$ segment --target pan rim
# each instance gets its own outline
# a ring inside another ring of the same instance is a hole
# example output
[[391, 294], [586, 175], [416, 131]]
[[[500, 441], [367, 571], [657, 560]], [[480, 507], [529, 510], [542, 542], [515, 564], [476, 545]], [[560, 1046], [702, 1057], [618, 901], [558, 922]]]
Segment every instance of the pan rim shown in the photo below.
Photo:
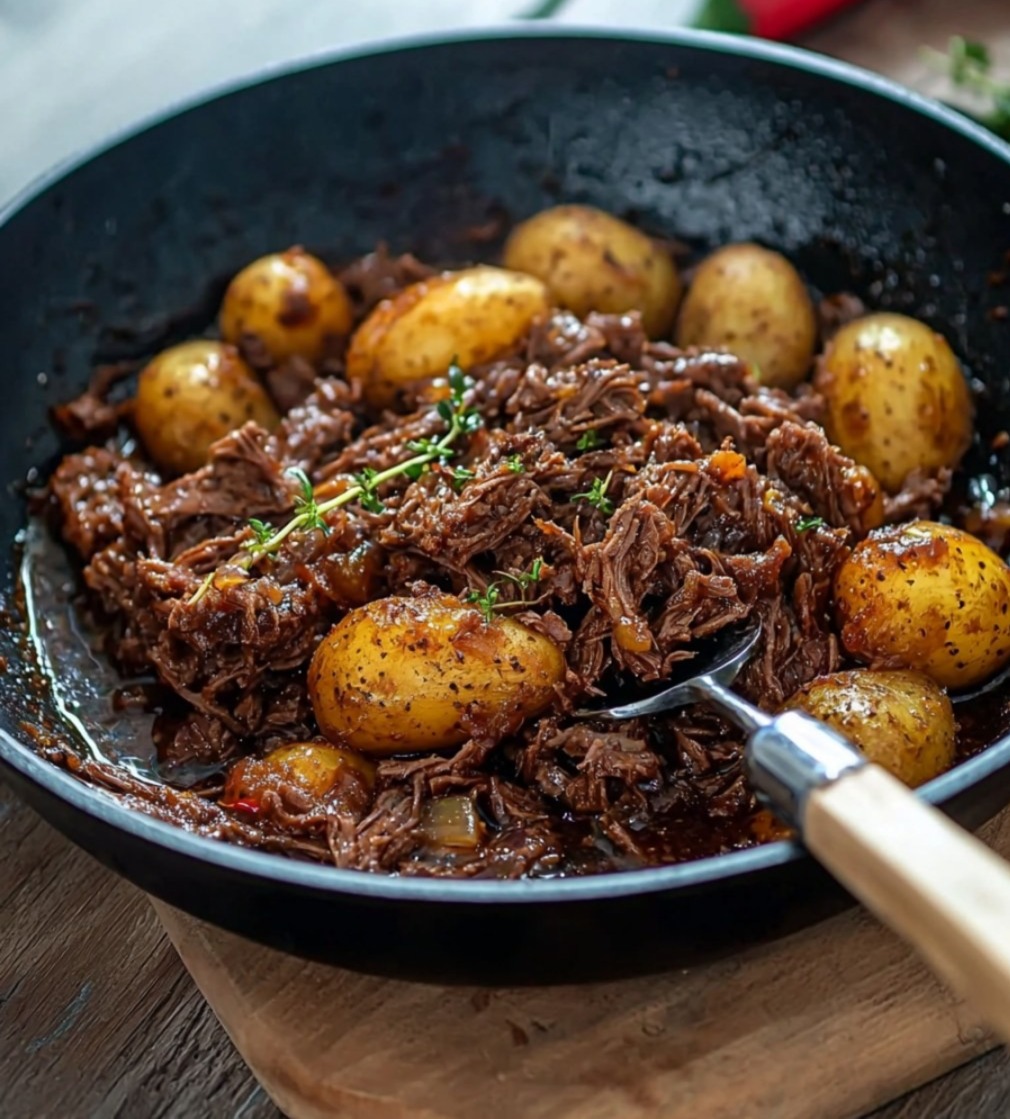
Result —
[[[680, 864], [576, 878], [477, 881], [465, 879], [408, 878], [311, 864], [201, 836], [127, 807], [107, 791], [88, 785], [35, 753], [31, 746], [0, 728], [0, 761], [75, 810], [149, 844], [237, 874], [318, 893], [355, 896], [366, 899], [452, 904], [546, 904], [600, 901], [645, 894], [700, 890], [730, 879], [766, 872], [810, 857], [798, 842], [782, 841]], [[853, 88], [890, 102], [953, 131], [1010, 167], [1010, 146], [958, 112], [859, 67], [794, 47], [713, 32], [569, 25], [501, 24], [453, 31], [439, 31], [359, 43], [318, 52], [270, 66], [183, 98], [113, 133], [111, 137], [65, 159], [18, 191], [0, 210], [0, 231], [27, 207], [78, 170], [138, 136], [213, 101], [306, 71], [353, 61], [425, 49], [518, 40], [575, 41], [590, 39], [623, 43], [648, 43], [732, 56], [743, 62], [763, 62]], [[1010, 738], [1008, 734], [974, 757], [916, 791], [925, 801], [942, 805], [1010, 764]]]

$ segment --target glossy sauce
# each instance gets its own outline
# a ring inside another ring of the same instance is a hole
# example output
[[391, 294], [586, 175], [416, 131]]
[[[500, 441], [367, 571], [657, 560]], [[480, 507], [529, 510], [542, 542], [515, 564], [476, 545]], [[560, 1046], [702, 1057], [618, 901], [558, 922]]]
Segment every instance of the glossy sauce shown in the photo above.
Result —
[[[73, 748], [83, 758], [111, 765], [145, 782], [166, 783], [178, 788], [220, 787], [221, 765], [170, 766], [159, 758], [158, 741], [170, 741], [178, 707], [173, 695], [151, 677], [124, 680], [103, 651], [103, 633], [82, 608], [79, 577], [67, 552], [40, 520], [31, 520], [22, 537], [21, 580], [27, 626], [25, 657], [40, 686], [49, 691]], [[566, 876], [683, 862], [738, 850], [788, 836], [790, 831], [765, 810], [721, 817], [712, 816], [701, 803], [692, 809], [682, 804], [665, 809], [657, 802], [649, 813], [622, 821], [641, 852], [641, 859], [618, 851], [595, 818], [568, 814], [556, 821], [564, 849], [563, 859], [546, 861], [536, 876]], [[957, 707], [959, 761], [974, 755], [1010, 731], [1010, 681], [1004, 681], [990, 692]], [[424, 865], [454, 864], [460, 855], [418, 851], [417, 862]]]

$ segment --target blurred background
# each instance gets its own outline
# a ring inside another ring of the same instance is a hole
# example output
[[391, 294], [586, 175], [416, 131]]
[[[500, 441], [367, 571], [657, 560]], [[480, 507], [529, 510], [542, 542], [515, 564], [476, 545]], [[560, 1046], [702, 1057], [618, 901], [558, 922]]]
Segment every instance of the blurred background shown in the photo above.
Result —
[[889, 72], [919, 87], [942, 84], [942, 76], [923, 61], [919, 47], [924, 39], [944, 49], [949, 35], [958, 33], [992, 41], [997, 53], [1010, 28], [1010, 0], [733, 0], [159, 0], [0, 0], [0, 177], [0, 204], [52, 164], [107, 138], [113, 132], [202, 89], [234, 81], [270, 65], [359, 42], [440, 29], [473, 27], [536, 15], [567, 23], [665, 27], [688, 23], [799, 39], [805, 44]]

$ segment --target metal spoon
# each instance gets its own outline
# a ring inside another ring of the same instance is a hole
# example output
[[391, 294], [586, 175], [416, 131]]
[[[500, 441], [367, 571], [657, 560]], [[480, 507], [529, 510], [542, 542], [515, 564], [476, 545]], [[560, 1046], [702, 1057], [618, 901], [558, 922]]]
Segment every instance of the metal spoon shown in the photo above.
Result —
[[[753, 626], [727, 635], [702, 663], [690, 662], [694, 674], [643, 700], [577, 714], [622, 720], [654, 714], [696, 702], [711, 705], [748, 733], [744, 759], [748, 778], [761, 799], [798, 829], [806, 846], [831, 873], [884, 922], [906, 939], [948, 984], [973, 1002], [1005, 1041], [1010, 1041], [1010, 865], [879, 767], [870, 763], [852, 743], [822, 722], [797, 709], [770, 716], [729, 689], [756, 646], [761, 628]], [[992, 688], [990, 684], [955, 698], [964, 700]]]

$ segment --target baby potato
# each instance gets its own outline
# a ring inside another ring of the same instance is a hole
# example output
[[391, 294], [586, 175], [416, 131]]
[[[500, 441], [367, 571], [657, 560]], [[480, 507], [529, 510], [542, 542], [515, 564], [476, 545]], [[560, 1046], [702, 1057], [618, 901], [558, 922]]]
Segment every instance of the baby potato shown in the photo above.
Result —
[[876, 667], [910, 668], [924, 673], [946, 688], [967, 688], [983, 682], [1010, 661], [1010, 570], [996, 554], [969, 533], [939, 523], [921, 521], [876, 529], [858, 545], [836, 573], [834, 596], [843, 645], [852, 655]]
[[929, 677], [917, 672], [856, 669], [817, 678], [803, 687], [786, 702], [785, 708], [798, 708], [827, 723], [847, 737], [873, 762], [881, 766], [911, 787], [917, 787], [949, 769], [955, 762], [955, 722], [952, 704], [941, 688]]
[[671, 256], [660, 245], [629, 224], [601, 210], [581, 205], [561, 205], [538, 213], [515, 227], [504, 246], [504, 266], [537, 277], [546, 284], [557, 303], [583, 318], [591, 311], [614, 313], [640, 311], [645, 332], [654, 339], [669, 334], [680, 298], [682, 285]]
[[221, 803], [226, 807], [238, 807], [253, 814], [261, 809], [265, 792], [294, 787], [318, 802], [346, 779], [351, 779], [347, 790], [355, 800], [363, 801], [363, 794], [371, 793], [375, 780], [375, 766], [371, 761], [350, 750], [319, 741], [303, 741], [277, 747], [262, 758], [244, 757], [229, 770]]
[[264, 388], [233, 346], [211, 340], [194, 340], [167, 349], [151, 360], [139, 375], [133, 415], [136, 428], [147, 451], [158, 466], [170, 472], [187, 473], [205, 464], [210, 446], [220, 438], [251, 420], [268, 429], [276, 426], [279, 417]]
[[480, 266], [456, 272], [446, 273], [408, 286], [391, 299], [379, 304], [353, 335], [346, 358], [346, 378], [361, 382], [366, 400], [375, 409], [393, 406], [399, 390], [444, 374], [454, 357], [464, 368], [494, 359], [517, 344], [537, 318], [547, 314], [550, 306], [547, 290], [536, 278], [489, 266]]
[[477, 610], [448, 595], [434, 594], [420, 598], [386, 597], [351, 611], [324, 637], [311, 662], [308, 679], [310, 697], [320, 730], [329, 739], [373, 756], [441, 750], [462, 743], [470, 736], [469, 724], [474, 720], [507, 717], [519, 719], [538, 713], [549, 704], [565, 672], [564, 657], [549, 639], [511, 619], [495, 617], [489, 624]]
[[272, 769], [297, 783], [316, 796], [323, 796], [343, 774], [355, 773], [370, 789], [375, 781], [375, 767], [372, 762], [351, 750], [316, 741], [309, 741], [283, 745], [276, 748], [266, 755], [265, 760]]
[[966, 379], [946, 340], [919, 321], [900, 314], [880, 313], [862, 317], [842, 327], [833, 337], [819, 363], [814, 385], [826, 400], [825, 428], [828, 435], [846, 454], [870, 468], [888, 492], [898, 492], [907, 474], [919, 468], [927, 472], [957, 465], [972, 440], [973, 407]]
[[261, 257], [236, 274], [226, 290], [219, 317], [220, 334], [227, 341], [238, 345], [244, 333], [256, 336], [276, 363], [295, 356], [315, 363], [323, 356], [330, 339], [344, 337], [350, 333], [353, 320], [351, 303], [345, 289], [320, 260], [297, 246], [282, 252]]
[[677, 326], [676, 341], [680, 347], [700, 346], [725, 348], [741, 359], [755, 366], [762, 384], [785, 389], [793, 388], [805, 378], [811, 367], [817, 336], [817, 324], [813, 304], [804, 282], [792, 264], [783, 255], [749, 242], [725, 246], [707, 257], [697, 268], [683, 304]]

